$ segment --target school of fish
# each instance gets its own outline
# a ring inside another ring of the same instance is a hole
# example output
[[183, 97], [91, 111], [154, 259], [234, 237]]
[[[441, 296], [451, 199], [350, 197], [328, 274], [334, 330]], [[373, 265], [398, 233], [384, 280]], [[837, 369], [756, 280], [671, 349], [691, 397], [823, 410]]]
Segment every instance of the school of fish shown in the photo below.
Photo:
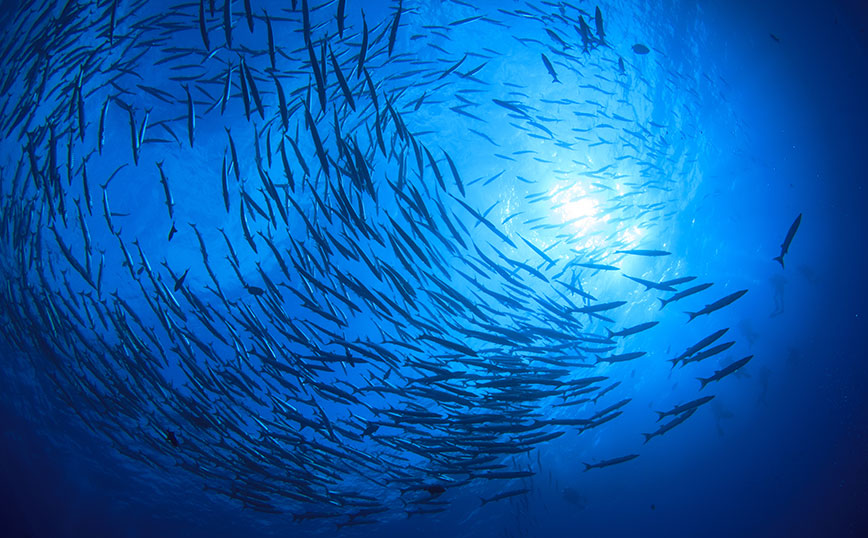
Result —
[[[486, 7], [470, 2], [391, 1], [380, 6], [349, 0], [261, 3], [256, 0], [202, 0], [174, 4], [139, 0], [22, 2], [4, 23], [0, 75], [0, 255], [3, 340], [25, 358], [67, 410], [118, 452], [161, 473], [189, 473], [205, 488], [248, 509], [345, 526], [372, 525], [394, 513], [410, 516], [445, 512], [458, 489], [490, 484], [481, 504], [527, 496], [540, 469], [537, 450], [560, 437], [580, 435], [617, 419], [632, 400], [624, 373], [638, 365], [663, 365], [696, 385], [696, 399], [659, 412], [635, 448], [683, 423], [713, 398], [708, 384], [726, 379], [753, 358], [739, 351], [722, 368], [711, 362], [738, 344], [718, 325], [676, 357], [632, 343], [654, 333], [673, 303], [688, 304], [690, 326], [709, 320], [748, 292], [678, 273], [678, 253], [665, 250], [665, 232], [678, 212], [677, 196], [697, 165], [688, 148], [698, 133], [688, 101], [651, 121], [655, 91], [694, 94], [701, 77], [672, 72], [651, 81], [641, 73], [660, 51], [620, 36], [605, 4], [531, 0]], [[627, 464], [640, 454], [602, 454], [584, 470]], [[655, 308], [641, 309], [612, 289], [636, 291]], [[782, 264], [798, 220], [777, 259]]]

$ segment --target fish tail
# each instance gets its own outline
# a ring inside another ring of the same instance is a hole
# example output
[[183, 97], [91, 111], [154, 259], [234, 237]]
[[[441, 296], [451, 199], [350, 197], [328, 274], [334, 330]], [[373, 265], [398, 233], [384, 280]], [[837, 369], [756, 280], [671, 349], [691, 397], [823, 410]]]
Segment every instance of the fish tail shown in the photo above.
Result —
[[587, 471], [594, 467], [593, 466], [592, 464], [584, 463], [582, 464], [585, 465], [585, 469], [583, 470]]
[[713, 379], [709, 378], [697, 378], [701, 383], [701, 385], [700, 390], [701, 390]]
[[[656, 412], [659, 416], [658, 420], [656, 421], [658, 422], [663, 419], [666, 415], [666, 413], [664, 412], [656, 411]], [[643, 435], [645, 435], [644, 433]]]
[[489, 501], [485, 499], [482, 497], [480, 497], [481, 505], [482, 506], [484, 506]]
[[697, 312], [684, 312], [689, 315], [689, 318], [688, 323], [697, 317], [700, 314]]
[[607, 328], [606, 329], [608, 332], [608, 337], [610, 340], [614, 336], [614, 332], [611, 329]]
[[662, 298], [658, 298], [661, 303], [661, 305], [659, 310], [662, 310], [668, 303], [668, 301]]
[[773, 259], [774, 261], [778, 261], [781, 265], [782, 268], [784, 268], [784, 265], [783, 254], [779, 255], [781, 256], [775, 257]]
[[645, 433], [641, 434], [645, 437], [643, 444], [646, 444], [652, 437], [653, 439], [654, 434]]

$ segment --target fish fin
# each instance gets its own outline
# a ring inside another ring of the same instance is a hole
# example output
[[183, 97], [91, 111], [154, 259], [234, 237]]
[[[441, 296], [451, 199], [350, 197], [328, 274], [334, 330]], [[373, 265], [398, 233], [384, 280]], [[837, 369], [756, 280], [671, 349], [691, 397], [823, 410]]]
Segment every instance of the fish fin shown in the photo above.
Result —
[[593, 466], [592, 464], [584, 463], [582, 464], [585, 465], [585, 471], [587, 471], [594, 467]]
[[700, 390], [701, 390], [713, 379], [709, 378], [697, 378], [701, 383], [701, 385]]
[[773, 258], [774, 261], [778, 261], [781, 265], [783, 269], [784, 267], [784, 262], [783, 258], [784, 256], [782, 253], [780, 256], [776, 257]]
[[665, 412], [655, 411], [659, 416], [658, 420], [657, 418], [657, 422], [658, 422], [663, 419], [666, 415], [666, 413]]
[[608, 338], [611, 340], [615, 333], [610, 329], [608, 328], [605, 329], [608, 331]]
[[485, 499], [481, 497], [480, 496], [481, 506], [484, 506], [488, 501]]
[[659, 300], [661, 303], [660, 309], [658, 310], [662, 310], [668, 303], [665, 299], [661, 298], [659, 298]]
[[688, 323], [697, 317], [697, 316], [701, 314], [697, 312], [684, 312], [689, 315], [689, 318]]
[[645, 437], [643, 444], [646, 444], [652, 437], [653, 439], [654, 434], [643, 433], [642, 435]]

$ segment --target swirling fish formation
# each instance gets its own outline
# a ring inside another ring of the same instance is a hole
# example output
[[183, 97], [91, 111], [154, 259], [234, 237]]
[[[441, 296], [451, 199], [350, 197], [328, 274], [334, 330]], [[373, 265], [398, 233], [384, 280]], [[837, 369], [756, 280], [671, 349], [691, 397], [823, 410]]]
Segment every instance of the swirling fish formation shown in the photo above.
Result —
[[[372, 524], [392, 512], [427, 514], [445, 511], [456, 490], [486, 481], [497, 488], [482, 504], [527, 494], [537, 469], [532, 453], [558, 437], [589, 431], [617, 418], [632, 398], [618, 396], [622, 363], [667, 364], [658, 351], [638, 350], [633, 335], [655, 331], [650, 293], [666, 293], [660, 308], [706, 290], [711, 283], [682, 288], [696, 277], [678, 276], [661, 235], [678, 211], [677, 200], [695, 176], [698, 129], [690, 113], [694, 103], [675, 100], [700, 82], [682, 74], [653, 72], [654, 48], [611, 36], [600, 6], [590, 13], [567, 2], [532, 2], [497, 8], [456, 1], [375, 6], [338, 2], [259, 5], [251, 0], [179, 3], [70, 0], [62, 4], [29, 2], [7, 17], [2, 45], [2, 204], [3, 338], [29, 360], [61, 402], [98, 436], [131, 459], [166, 473], [188, 472], [206, 488], [259, 512], [291, 513], [296, 520], [329, 519], [340, 526]], [[670, 361], [709, 384], [745, 365], [750, 356], [716, 371], [691, 365], [729, 349], [735, 342], [709, 347], [727, 332], [721, 328]], [[713, 396], [705, 396], [660, 413], [667, 421], [645, 441], [682, 423]], [[627, 262], [645, 277], [628, 276], [635, 301], [612, 296], [613, 282]], [[745, 290], [717, 296], [689, 317], [709, 314], [740, 298]], [[629, 462], [638, 454], [614, 454], [585, 469]], [[680, 106], [661, 112], [654, 93], [665, 93]]]

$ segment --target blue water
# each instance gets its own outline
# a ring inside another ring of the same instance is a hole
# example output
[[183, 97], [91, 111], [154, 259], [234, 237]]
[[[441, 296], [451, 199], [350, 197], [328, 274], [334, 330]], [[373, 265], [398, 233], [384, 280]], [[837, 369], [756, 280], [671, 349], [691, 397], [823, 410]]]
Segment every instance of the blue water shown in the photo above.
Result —
[[[583, 2], [403, 2], [391, 54], [388, 47], [399, 3], [346, 1], [344, 37], [338, 36], [337, 2], [309, 4], [313, 55], [327, 64], [323, 107], [304, 38], [301, 3], [250, 1], [254, 27], [250, 32], [242, 0], [230, 4], [232, 51], [227, 48], [222, 2], [204, 3], [209, 52], [199, 31], [199, 3], [119, 2], [110, 36], [112, 2], [3, 4], [0, 117], [0, 347], [2, 354], [0, 535], [7, 536], [648, 536], [863, 536], [868, 528], [868, 407], [865, 395], [866, 240], [864, 171], [868, 16], [859, 2], [600, 2], [604, 37], [596, 30], [594, 4]], [[288, 142], [284, 147], [294, 186], [288, 186], [279, 145], [283, 119], [271, 69], [263, 9], [274, 28], [275, 68], [287, 105], [287, 129], [310, 176]], [[723, 328], [732, 347], [702, 361], [672, 368], [669, 361], [704, 337]], [[648, 290], [621, 275], [659, 282], [693, 276], [677, 290], [712, 282], [709, 289], [659, 308], [670, 292]], [[473, 478], [465, 458], [487, 456], [491, 431], [510, 453], [491, 451], [492, 471], [533, 473], [514, 479]], [[621, 413], [593, 428], [562, 424], [515, 432], [502, 425], [589, 418], [611, 405]], [[605, 376], [590, 394], [535, 396], [591, 376]], [[376, 94], [357, 70], [363, 7], [370, 38], [365, 65]], [[657, 423], [657, 413], [706, 395], [715, 397], [688, 416], [676, 413]], [[744, 288], [747, 295], [687, 324], [689, 313]], [[698, 381], [749, 355], [746, 366], [702, 389]], [[328, 177], [304, 118], [307, 105], [326, 152]], [[796, 216], [803, 215], [782, 266], [773, 260]], [[599, 313], [610, 320], [564, 310], [617, 301], [625, 304]], [[239, 74], [242, 57], [259, 91], [263, 116]], [[608, 333], [651, 321], [660, 323], [638, 334], [605, 340]], [[685, 422], [643, 444], [644, 437], [675, 416]], [[355, 111], [339, 85], [330, 50], [349, 84]], [[272, 396], [298, 409], [303, 421], [273, 422], [289, 413]], [[611, 365], [596, 359], [640, 351], [646, 355]], [[639, 458], [597, 469], [585, 466], [634, 453]], [[277, 192], [273, 197], [256, 167], [257, 155]], [[580, 13], [589, 26], [587, 52], [577, 26]], [[225, 127], [230, 130], [239, 162], [237, 180]], [[666, 251], [665, 257], [617, 253], [634, 249]], [[220, 112], [228, 65], [233, 91]], [[196, 116], [190, 144], [187, 86]], [[61, 250], [61, 242], [94, 284], [90, 284]], [[208, 275], [196, 231], [200, 232], [214, 278]], [[559, 432], [556, 439], [524, 442], [531, 435]], [[158, 162], [172, 191], [169, 211]], [[363, 230], [366, 224], [382, 233], [383, 245]], [[435, 412], [440, 422], [409, 422]], [[348, 150], [336, 145], [335, 121]], [[225, 166], [229, 211], [221, 189]], [[371, 185], [356, 171], [364, 161]], [[563, 283], [596, 297], [587, 301]], [[578, 263], [612, 265], [599, 271]], [[330, 363], [310, 358], [327, 351]]]

